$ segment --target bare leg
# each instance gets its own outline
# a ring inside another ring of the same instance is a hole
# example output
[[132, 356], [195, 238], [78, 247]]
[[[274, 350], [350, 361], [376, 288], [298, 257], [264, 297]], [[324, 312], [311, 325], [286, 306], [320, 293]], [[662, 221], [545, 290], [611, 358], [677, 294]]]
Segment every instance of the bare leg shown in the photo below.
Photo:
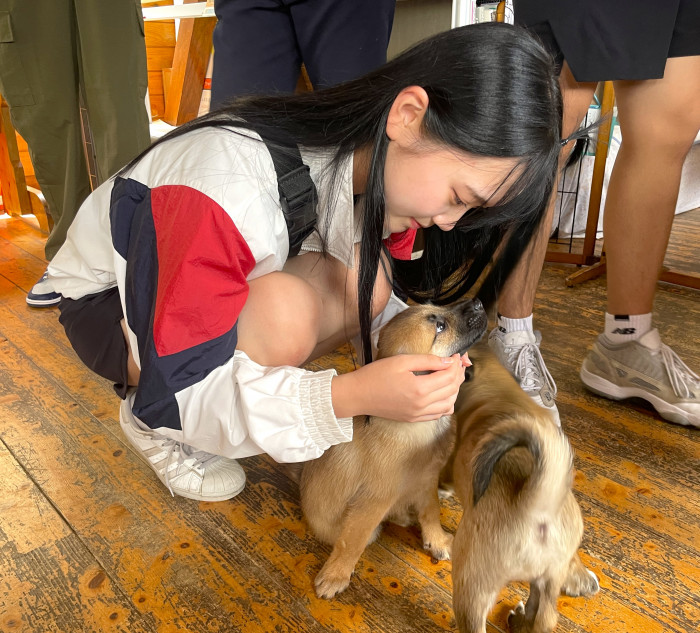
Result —
[[[556, 186], [547, 209], [547, 214], [542, 223], [541, 230], [535, 237], [505, 285], [499, 298], [498, 309], [501, 314], [510, 318], [523, 318], [532, 315], [536, 291], [544, 260], [550, 235], [556, 199]], [[585, 116], [597, 84], [576, 82], [568, 66], [565, 62], [560, 75], [560, 84], [564, 103], [563, 120], [563, 133], [565, 137], [573, 133], [580, 125]], [[560, 168], [565, 164], [572, 149], [568, 144], [562, 151], [560, 159]]]
[[[357, 277], [358, 268], [348, 269], [337, 260], [314, 253], [304, 255], [289, 259], [285, 265], [284, 271], [304, 280], [313, 287], [321, 302], [322, 318], [316, 344], [308, 359], [314, 359], [332, 351], [356, 336], [359, 332]], [[391, 281], [384, 272], [390, 270], [389, 263], [382, 256], [375, 284], [372, 311], [373, 318], [384, 310], [391, 294]], [[355, 262], [359, 262], [359, 244], [355, 244]]]
[[668, 243], [677, 199], [683, 162], [700, 127], [700, 56], [672, 58], [667, 61], [664, 78], [656, 80], [615, 82], [615, 89], [623, 141], [614, 166], [607, 194], [604, 218], [604, 228], [607, 265], [608, 309], [609, 314], [645, 314], [651, 312], [658, 276]]
[[128, 386], [137, 386], [140, 376], [140, 370], [135, 361], [135, 359], [129, 343], [125, 319], [121, 319], [120, 323], [126, 343], [128, 351], [127, 369], [128, 381]]

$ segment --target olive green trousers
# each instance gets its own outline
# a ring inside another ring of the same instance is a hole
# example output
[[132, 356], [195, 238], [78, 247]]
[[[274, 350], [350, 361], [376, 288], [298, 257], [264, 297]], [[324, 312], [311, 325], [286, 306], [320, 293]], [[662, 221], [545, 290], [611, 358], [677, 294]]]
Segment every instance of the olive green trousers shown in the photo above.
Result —
[[140, 0], [0, 0], [0, 93], [8, 103], [13, 124], [28, 144], [37, 179], [47, 202], [54, 224], [45, 249], [47, 259], [51, 259], [63, 243], [68, 229], [80, 206], [91, 190], [82, 137], [79, 98], [82, 87], [96, 161], [98, 183], [105, 181], [150, 144], [149, 119], [145, 104], [147, 85], [146, 53]]

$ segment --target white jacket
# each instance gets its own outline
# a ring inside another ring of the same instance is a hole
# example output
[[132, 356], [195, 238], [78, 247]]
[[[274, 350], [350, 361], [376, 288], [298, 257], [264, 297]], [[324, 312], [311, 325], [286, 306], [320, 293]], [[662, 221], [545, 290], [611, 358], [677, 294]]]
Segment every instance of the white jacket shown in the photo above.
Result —
[[[318, 457], [331, 445], [352, 439], [352, 419], [334, 416], [330, 386], [335, 370], [311, 372], [295, 367], [261, 367], [236, 348], [236, 321], [247, 296], [248, 281], [283, 268], [288, 252], [287, 228], [280, 206], [274, 165], [265, 144], [252, 132], [210, 128], [189, 133], [152, 148], [123, 178], [110, 179], [86, 199], [71, 227], [65, 243], [49, 266], [50, 281], [63, 296], [76, 299], [117, 286], [128, 325], [130, 344], [142, 373], [133, 411], [146, 425], [172, 438], [208, 452], [232, 458], [267, 453], [280, 462], [303, 461]], [[319, 230], [324, 232], [330, 254], [352, 268], [355, 231], [353, 223], [352, 159], [346, 161], [332, 193], [324, 171], [331, 155], [302, 150], [302, 157], [309, 166], [319, 194]], [[304, 243], [302, 250], [320, 250], [320, 239], [313, 233]], [[332, 194], [336, 208], [328, 227], [324, 215]]]

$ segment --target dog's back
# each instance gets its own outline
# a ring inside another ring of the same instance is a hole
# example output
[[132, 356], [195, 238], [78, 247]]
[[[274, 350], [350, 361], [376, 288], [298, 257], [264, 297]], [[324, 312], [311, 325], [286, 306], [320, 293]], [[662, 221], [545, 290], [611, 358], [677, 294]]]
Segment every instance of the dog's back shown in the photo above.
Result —
[[461, 631], [483, 631], [486, 616], [502, 587], [514, 580], [550, 579], [561, 586], [581, 539], [583, 527], [580, 511], [571, 491], [572, 479], [572, 453], [568, 440], [546, 411], [532, 401], [483, 344], [469, 352], [474, 364], [471, 378], [463, 385], [456, 410], [458, 425], [457, 447], [454, 458], [454, 477], [455, 489], [464, 507], [464, 513], [456, 534], [453, 549], [453, 577], [455, 614]]
[[547, 412], [533, 402], [519, 387], [507, 370], [501, 366], [497, 359], [480, 345], [471, 355], [474, 363], [473, 377], [463, 385], [456, 411], [458, 422], [458, 449], [455, 459], [455, 483], [461, 500], [476, 510], [480, 504], [488, 507], [491, 498], [507, 502], [507, 507], [514, 515], [514, 520], [544, 520], [558, 513], [566, 497], [571, 492], [573, 457], [569, 442], [559, 427], [554, 424]]

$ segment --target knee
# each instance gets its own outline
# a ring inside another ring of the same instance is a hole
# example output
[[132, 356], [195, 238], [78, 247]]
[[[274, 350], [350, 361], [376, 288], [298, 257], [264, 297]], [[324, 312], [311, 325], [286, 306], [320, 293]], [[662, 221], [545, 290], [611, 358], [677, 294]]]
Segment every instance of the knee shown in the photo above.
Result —
[[298, 277], [282, 272], [275, 272], [251, 281], [249, 296], [238, 320], [238, 349], [245, 352], [252, 360], [264, 366], [301, 365], [308, 359], [318, 342], [322, 313], [322, 303], [320, 297], [310, 284]]
[[658, 163], [682, 165], [694, 142], [698, 131], [698, 118], [692, 118], [682, 111], [676, 111], [673, 116], [667, 119], [660, 117], [651, 121], [645, 121], [643, 127], [638, 120], [631, 118], [625, 120], [624, 113], [620, 113], [620, 122], [622, 133], [622, 144], [621, 149], [634, 156], [645, 157]]

